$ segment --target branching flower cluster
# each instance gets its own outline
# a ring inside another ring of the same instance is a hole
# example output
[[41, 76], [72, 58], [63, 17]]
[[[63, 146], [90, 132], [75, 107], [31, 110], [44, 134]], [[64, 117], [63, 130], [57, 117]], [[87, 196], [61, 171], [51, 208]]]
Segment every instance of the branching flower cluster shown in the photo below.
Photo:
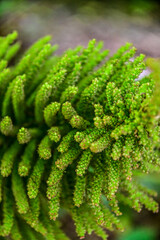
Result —
[[120, 48], [114, 55], [106, 60], [109, 50], [102, 50], [104, 43], [91, 40], [86, 48], [79, 46], [74, 49], [69, 49], [61, 56], [52, 55], [57, 48], [49, 43], [50, 37], [46, 37], [39, 40], [25, 52], [22, 58], [8, 65], [19, 49], [19, 43], [15, 43], [18, 34], [14, 32], [6, 37], [0, 37], [0, 178], [0, 210], [1, 214], [0, 235], [5, 240], [9, 235], [11, 240], [30, 239], [45, 239], [49, 240], [68, 239], [60, 228], [60, 223], [57, 219], [60, 209], [65, 209], [72, 217], [75, 223], [77, 233], [80, 238], [84, 238], [86, 233], [92, 234], [92, 230], [103, 239], [108, 238], [104, 228], [111, 230], [117, 229], [124, 230], [118, 217], [122, 213], [118, 203], [126, 204], [140, 212], [143, 206], [154, 212], [158, 212], [158, 205], [154, 199], [156, 193], [140, 185], [136, 178], [136, 172], [142, 172], [147, 173], [159, 170], [160, 163], [155, 148], [159, 140], [159, 95], [154, 74], [143, 77], [139, 82], [138, 77], [146, 67], [144, 60], [144, 55], [134, 56], [137, 50], [128, 43]]

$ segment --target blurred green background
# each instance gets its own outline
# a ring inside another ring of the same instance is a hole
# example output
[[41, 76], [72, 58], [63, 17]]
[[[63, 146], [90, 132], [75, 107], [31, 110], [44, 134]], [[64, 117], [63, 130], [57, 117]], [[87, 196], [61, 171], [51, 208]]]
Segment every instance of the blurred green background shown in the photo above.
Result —
[[[104, 41], [104, 47], [110, 49], [111, 54], [117, 50], [120, 46], [126, 42], [131, 42], [138, 48], [138, 53], [142, 52], [148, 56], [160, 58], [160, 6], [159, 1], [147, 0], [132, 0], [128, 1], [122, 0], [114, 0], [110, 1], [100, 0], [95, 1], [89, 0], [62, 0], [45, 0], [41, 1], [31, 0], [0, 0], [0, 35], [5, 35], [13, 30], [19, 31], [19, 39], [22, 43], [22, 51], [28, 47], [32, 43], [40, 37], [49, 34], [53, 36], [53, 42], [59, 45], [58, 53], [62, 53], [65, 49], [76, 46], [79, 44], [86, 46], [89, 40], [93, 38]], [[120, 206], [124, 213], [121, 218], [125, 227], [125, 233], [114, 232], [110, 234], [109, 240], [160, 240], [160, 213], [156, 214], [144, 210], [139, 214], [125, 206]], [[138, 177], [140, 182], [148, 187], [158, 191], [157, 201], [160, 203], [160, 175], [156, 174], [145, 176], [142, 175]], [[78, 240], [75, 232], [74, 225], [70, 217], [62, 212], [62, 227], [71, 240]], [[94, 235], [86, 236], [85, 240], [98, 240], [99, 238]]]
[[0, 0], [0, 31], [3, 35], [14, 29], [18, 30], [25, 47], [32, 43], [36, 39], [47, 34], [53, 35], [53, 42], [60, 44], [60, 52], [69, 47], [73, 47], [79, 44], [86, 45], [89, 40], [93, 38], [104, 41], [105, 47], [111, 49], [111, 53], [114, 51], [127, 41], [132, 42], [137, 47], [139, 51], [151, 56], [160, 57], [160, 6], [157, 1], [149, 0], [132, 0], [128, 1], [120, 0], [114, 0], [110, 1], [102, 0], [53, 0], [45, 0], [41, 1], [31, 0]]

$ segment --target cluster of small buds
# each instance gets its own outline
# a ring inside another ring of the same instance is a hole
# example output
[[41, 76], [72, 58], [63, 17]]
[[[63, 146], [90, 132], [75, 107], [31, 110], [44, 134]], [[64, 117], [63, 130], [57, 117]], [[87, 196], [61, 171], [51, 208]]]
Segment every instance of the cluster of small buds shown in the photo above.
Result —
[[38, 153], [40, 158], [47, 160], [50, 158], [51, 158], [52, 154], [51, 152], [52, 148], [51, 150], [52, 143], [48, 135], [44, 137], [41, 141], [38, 147]]
[[48, 136], [51, 141], [58, 142], [60, 140], [61, 136], [59, 127], [53, 126], [55, 127], [51, 127], [48, 131]]
[[5, 117], [1, 120], [0, 126], [0, 130], [2, 133], [3, 134], [6, 136], [14, 134], [13, 133], [13, 125], [12, 121], [10, 117], [7, 116]]
[[20, 128], [17, 135], [17, 139], [19, 143], [19, 144], [23, 144], [28, 143], [31, 139], [31, 135], [28, 129], [27, 129], [23, 127], [21, 128]]
[[60, 108], [60, 103], [54, 102], [50, 104], [44, 109], [44, 117], [45, 121], [48, 126], [52, 126], [54, 123], [56, 119], [55, 120], [56, 116], [56, 115]]
[[[60, 208], [66, 209], [72, 216], [76, 226], [76, 230], [80, 239], [85, 238], [85, 234], [94, 232], [104, 240], [108, 238], [103, 228], [112, 231], [116, 228], [123, 230], [118, 216], [124, 213], [119, 210], [119, 202], [123, 202], [139, 212], [143, 206], [154, 212], [158, 212], [158, 205], [154, 199], [156, 193], [140, 185], [136, 179], [136, 171], [148, 173], [152, 171], [158, 171], [160, 167], [160, 161], [157, 151], [160, 142], [159, 137], [160, 130], [159, 121], [160, 105], [159, 92], [160, 82], [159, 75], [160, 63], [152, 60], [147, 61], [154, 72], [138, 81], [139, 74], [147, 67], [144, 61], [144, 55], [134, 57], [137, 50], [128, 43], [120, 48], [115, 54], [107, 59], [108, 50], [103, 50], [103, 42], [96, 43], [95, 39], [91, 40], [86, 48], [79, 46], [74, 49], [66, 50], [62, 56], [57, 57], [51, 54], [58, 48], [49, 43], [51, 37], [42, 38], [27, 50], [22, 58], [10, 68], [7, 64], [15, 55], [20, 47], [19, 43], [15, 43], [18, 34], [15, 32], [5, 37], [0, 38], [0, 173], [0, 209], [2, 217], [2, 225], [0, 222], [0, 238], [16, 240], [29, 239], [68, 240], [67, 236], [61, 231], [58, 217]], [[108, 208], [104, 202], [110, 203]]]

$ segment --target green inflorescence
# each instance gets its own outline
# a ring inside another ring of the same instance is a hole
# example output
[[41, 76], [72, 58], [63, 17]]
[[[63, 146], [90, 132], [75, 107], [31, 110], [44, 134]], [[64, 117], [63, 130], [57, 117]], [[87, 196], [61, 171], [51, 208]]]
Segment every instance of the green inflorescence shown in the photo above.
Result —
[[158, 212], [158, 205], [154, 198], [157, 194], [138, 183], [137, 172], [147, 173], [160, 170], [160, 163], [156, 148], [158, 148], [160, 127], [159, 126], [160, 103], [159, 84], [159, 61], [148, 60], [147, 64], [152, 68], [153, 72], [139, 80], [139, 76], [146, 67], [143, 54], [135, 57], [136, 49], [128, 43], [120, 48], [113, 56], [106, 58], [109, 50], [102, 50], [103, 46], [102, 42], [91, 40], [86, 48], [79, 47], [65, 51], [63, 55], [58, 57], [51, 54], [58, 48], [49, 43], [50, 37], [43, 38], [38, 41], [26, 51], [21, 59], [11, 66], [9, 62], [16, 54], [20, 45], [15, 42], [18, 33], [14, 32], [6, 37], [0, 37], [0, 174], [0, 236], [4, 239], [10, 239], [14, 240], [29, 239], [65, 240], [70, 239], [61, 231], [60, 221], [58, 217], [60, 208], [66, 210], [72, 217], [75, 223], [77, 233], [80, 238], [84, 238], [86, 233], [91, 234], [93, 231], [103, 239], [107, 239], [106, 229], [112, 231], [116, 229], [124, 230], [118, 216], [122, 214], [119, 203], [127, 204], [139, 212], [144, 207], [154, 212]]

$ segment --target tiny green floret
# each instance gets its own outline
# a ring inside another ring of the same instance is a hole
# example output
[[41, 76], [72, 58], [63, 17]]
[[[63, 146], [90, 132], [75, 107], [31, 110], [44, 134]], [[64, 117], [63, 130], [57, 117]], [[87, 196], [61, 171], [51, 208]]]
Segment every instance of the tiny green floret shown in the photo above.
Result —
[[23, 127], [20, 129], [19, 130], [17, 135], [17, 139], [19, 143], [20, 144], [24, 144], [29, 142], [31, 138], [31, 135], [28, 129]]
[[13, 131], [13, 124], [11, 118], [8, 116], [7, 116], [3, 118], [0, 123], [0, 130], [2, 133], [3, 134], [7, 136], [10, 135], [12, 135]]

